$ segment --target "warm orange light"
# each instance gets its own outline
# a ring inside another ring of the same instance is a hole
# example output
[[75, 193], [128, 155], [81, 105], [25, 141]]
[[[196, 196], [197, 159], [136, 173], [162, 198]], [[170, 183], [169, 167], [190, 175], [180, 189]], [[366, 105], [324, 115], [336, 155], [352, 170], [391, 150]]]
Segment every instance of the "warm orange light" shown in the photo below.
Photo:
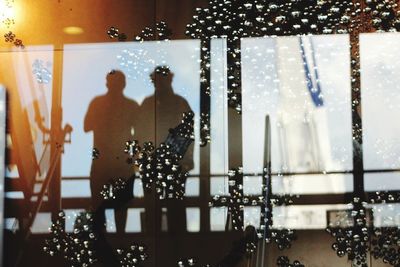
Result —
[[69, 26], [71, 27], [67, 27], [63, 28], [63, 32], [70, 35], [76, 35], [81, 34], [85, 31], [82, 28], [74, 26]]

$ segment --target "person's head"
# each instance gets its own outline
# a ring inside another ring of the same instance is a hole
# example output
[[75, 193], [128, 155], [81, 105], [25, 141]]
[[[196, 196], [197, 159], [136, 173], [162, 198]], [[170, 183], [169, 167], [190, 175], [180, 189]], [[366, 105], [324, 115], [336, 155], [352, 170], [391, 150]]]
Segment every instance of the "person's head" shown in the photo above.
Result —
[[150, 75], [151, 81], [152, 81], [154, 85], [156, 90], [163, 91], [167, 91], [171, 89], [172, 82], [174, 74], [171, 72], [168, 66], [157, 66], [154, 70]]
[[113, 70], [109, 72], [106, 77], [106, 85], [109, 91], [109, 92], [116, 93], [122, 93], [126, 85], [126, 81], [125, 76], [123, 72], [119, 70]]

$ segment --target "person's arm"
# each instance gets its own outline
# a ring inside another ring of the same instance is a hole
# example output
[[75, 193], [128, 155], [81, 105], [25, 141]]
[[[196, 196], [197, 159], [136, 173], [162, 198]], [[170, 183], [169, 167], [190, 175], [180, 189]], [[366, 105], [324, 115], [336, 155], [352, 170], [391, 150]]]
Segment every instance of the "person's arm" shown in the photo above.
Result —
[[85, 116], [84, 121], [84, 131], [86, 132], [93, 131], [94, 127], [94, 118], [95, 120], [94, 111], [94, 99], [90, 104], [88, 108], [88, 110]]
[[[193, 141], [190, 145], [182, 161], [182, 167], [183, 167], [185, 171], [189, 171], [193, 169], [194, 167], [194, 144], [195, 142]], [[187, 101], [186, 99], [183, 99], [183, 112], [192, 112], [194, 113]], [[199, 114], [195, 114], [195, 116], [197, 115]]]

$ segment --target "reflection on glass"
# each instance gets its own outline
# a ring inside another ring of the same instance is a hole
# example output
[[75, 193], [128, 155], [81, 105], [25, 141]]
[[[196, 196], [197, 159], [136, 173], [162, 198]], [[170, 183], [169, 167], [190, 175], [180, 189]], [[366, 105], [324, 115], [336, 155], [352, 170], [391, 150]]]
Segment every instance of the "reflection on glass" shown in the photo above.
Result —
[[227, 218], [227, 208], [225, 207], [212, 207], [214, 208], [210, 208], [210, 230], [213, 231], [224, 231], [225, 229], [226, 222]]
[[[180, 122], [182, 113], [192, 110], [195, 114], [195, 132], [194, 151], [190, 150], [193, 155], [188, 168], [191, 174], [199, 174], [199, 153], [198, 149], [199, 131], [198, 121], [199, 107], [199, 41], [172, 41], [166, 42], [121, 43], [65, 45], [63, 60], [63, 93], [64, 121], [70, 123], [74, 129], [72, 136], [72, 143], [65, 148], [65, 153], [62, 159], [62, 176], [89, 179], [91, 164], [104, 168], [91, 178], [92, 188], [96, 181], [96, 189], [91, 193], [73, 193], [97, 198], [103, 184], [109, 180], [120, 177], [127, 178], [134, 174], [134, 169], [125, 162], [126, 156], [123, 152], [125, 141], [136, 139], [142, 144], [147, 141], [154, 141], [156, 146], [167, 138], [169, 128], [173, 128]], [[146, 225], [152, 225], [155, 218], [152, 214], [155, 213], [153, 199], [156, 195], [143, 192], [143, 186], [138, 178], [133, 183], [134, 198], [144, 198]], [[184, 208], [176, 203], [160, 216], [155, 217], [161, 220], [155, 227], [166, 225], [173, 227], [175, 224], [165, 221], [179, 218], [185, 221]], [[135, 107], [116, 103], [116, 97], [109, 102], [113, 104], [98, 105], [99, 101], [115, 89], [121, 88], [118, 99], [123, 99], [127, 102], [135, 103]], [[189, 178], [186, 185], [187, 196], [199, 196], [199, 178]], [[129, 225], [124, 226], [125, 216], [118, 211], [116, 224], [129, 229]], [[168, 75], [162, 75], [155, 71], [157, 66], [168, 66], [170, 71]], [[124, 76], [120, 83], [111, 81], [110, 76], [114, 77], [117, 72]], [[97, 148], [99, 153], [97, 159], [92, 160], [92, 148]], [[111, 223], [115, 223], [111, 212], [108, 217]], [[127, 221], [133, 218], [128, 212]], [[183, 109], [178, 107], [178, 102], [183, 104]], [[122, 127], [114, 127], [118, 121]], [[176, 223], [176, 228], [185, 224]], [[181, 210], [179, 217], [175, 209]], [[64, 195], [68, 189], [63, 187]], [[104, 178], [98, 179], [99, 173]], [[108, 157], [112, 161], [104, 161]], [[81, 191], [89, 189], [81, 187]]]
[[263, 151], [259, 149], [263, 144], [265, 127], [264, 123], [266, 115], [270, 116], [272, 140], [272, 172], [281, 172], [343, 171], [352, 169], [352, 150], [350, 89], [348, 35], [332, 36], [294, 37], [265, 38], [259, 39], [255, 38], [243, 39], [242, 43], [243, 97], [243, 150], [244, 173], [261, 173], [263, 166]]
[[61, 197], [64, 198], [86, 198], [90, 197], [90, 188], [89, 181], [87, 180], [76, 180], [78, 181], [70, 180], [65, 180], [61, 182], [61, 189], [62, 189], [61, 193]]
[[135, 179], [133, 187], [133, 196], [136, 198], [142, 198], [144, 195], [142, 181], [139, 179]]
[[400, 190], [400, 173], [398, 172], [391, 172], [389, 173], [365, 173], [364, 176], [364, 182], [365, 190], [370, 192], [377, 191], [381, 191]]
[[48, 233], [51, 225], [51, 213], [45, 212], [42, 212], [38, 213], [31, 228], [32, 233]]
[[[400, 34], [396, 33], [377, 33], [375, 34], [361, 34], [360, 39], [361, 67], [361, 77], [363, 140], [363, 151], [364, 169], [371, 170], [398, 169], [400, 166], [400, 127], [397, 122], [400, 109], [400, 97], [399, 93], [400, 87], [400, 79], [398, 74], [400, 70], [400, 48], [396, 45], [400, 39]], [[364, 178], [366, 191], [381, 191], [400, 190], [400, 177], [398, 172], [391, 172], [387, 173], [365, 173]], [[400, 226], [400, 208], [398, 204], [381, 204], [379, 205], [371, 205], [374, 217], [374, 226], [379, 227], [396, 226]]]
[[[338, 194], [353, 191], [351, 174], [318, 174], [325, 171], [341, 172], [352, 169], [351, 116], [348, 35], [333, 36], [248, 39], [242, 39], [243, 103], [243, 145], [244, 195], [262, 195], [263, 147], [266, 115], [270, 117], [272, 138], [272, 190], [274, 194], [312, 195], [317, 194]], [[63, 91], [64, 121], [73, 125], [72, 143], [65, 146], [62, 170], [62, 202], [66, 215], [66, 231], [71, 232], [78, 214], [89, 205], [89, 199], [98, 193], [90, 190], [91, 166], [100, 163], [107, 170], [113, 163], [101, 160], [109, 155], [122, 164], [113, 166], [118, 169], [126, 166], [126, 173], [112, 170], [108, 173], [100, 171], [104, 176], [98, 186], [114, 176], [134, 175], [138, 170], [125, 163], [123, 148], [125, 139], [137, 139], [141, 142], [154, 138], [159, 143], [168, 133], [170, 119], [162, 119], [172, 114], [159, 107], [157, 117], [157, 100], [161, 100], [162, 88], [169, 90], [167, 106], [175, 108], [174, 103], [180, 101], [199, 115], [200, 107], [198, 67], [199, 41], [172, 41], [167, 43], [127, 43], [67, 45], [63, 58]], [[221, 39], [212, 41], [211, 74], [211, 111], [210, 176], [199, 177], [200, 164], [198, 143], [199, 131], [198, 115], [196, 119], [193, 164], [189, 167], [191, 176], [187, 179], [185, 190], [187, 198], [183, 201], [155, 201], [155, 194], [144, 193], [142, 181], [136, 178], [132, 184], [134, 200], [125, 206], [128, 215], [122, 233], [132, 233], [139, 239], [157, 236], [153, 246], [165, 246], [168, 234], [178, 244], [180, 235], [204, 231], [201, 223], [208, 222], [210, 231], [226, 231], [228, 207], [208, 207], [206, 202], [216, 195], [229, 195], [227, 173], [228, 169], [226, 78], [226, 41]], [[363, 75], [366, 88], [363, 93], [363, 117], [365, 121], [364, 156], [366, 168], [397, 168], [396, 123], [387, 123], [373, 117], [379, 114], [394, 121], [397, 108], [396, 84], [381, 80], [394, 80], [392, 76], [384, 78], [378, 75], [394, 75], [398, 63], [377, 56], [383, 51], [370, 50], [380, 41], [374, 36], [362, 38], [364, 52], [363, 69], [369, 75]], [[45, 162], [46, 158], [45, 139], [37, 119], [38, 114], [45, 114], [42, 123], [48, 128], [51, 103], [51, 58], [28, 59], [29, 64], [22, 63], [25, 59], [16, 53], [15, 60], [18, 70], [26, 69], [15, 77], [20, 91], [26, 86], [35, 89], [24, 93], [22, 106], [28, 113], [27, 121], [31, 124], [34, 144], [30, 152]], [[329, 211], [347, 211], [353, 207], [346, 205], [315, 205], [311, 204], [273, 207], [273, 228], [324, 229], [330, 222]], [[97, 112], [90, 112], [91, 101], [107, 94], [108, 72], [119, 68], [125, 77], [118, 96], [131, 102], [125, 110], [113, 100], [111, 104], [97, 107]], [[395, 226], [400, 224], [400, 206], [396, 204], [367, 205], [373, 212], [374, 226]], [[370, 191], [379, 190], [400, 190], [397, 172], [380, 174], [378, 182], [376, 174], [365, 174], [365, 189]], [[102, 122], [103, 143], [115, 150], [111, 152], [94, 141], [96, 134], [92, 127], [85, 127], [85, 114], [91, 114], [93, 121]], [[105, 230], [114, 237], [118, 231], [118, 216], [113, 206], [105, 210]], [[37, 215], [32, 228], [32, 233], [47, 233], [50, 225], [50, 213], [44, 210]], [[257, 206], [244, 206], [244, 224], [259, 227], [261, 207]], [[153, 130], [154, 136], [145, 135], [136, 122], [140, 120], [162, 125], [163, 133]], [[154, 68], [161, 64], [168, 64], [174, 75], [150, 81]], [[110, 120], [127, 116], [122, 128], [111, 127]], [[15, 230], [18, 226], [18, 220], [6, 219], [6, 228]], [[24, 199], [23, 192], [7, 192], [7, 198]], [[26, 71], [38, 86], [25, 85]], [[99, 159], [92, 159], [92, 145], [99, 147]], [[394, 42], [399, 35], [385, 35], [384, 40]], [[32, 186], [34, 193], [39, 191], [41, 182]], [[283, 172], [298, 172], [295, 175], [276, 174]], [[107, 134], [116, 133], [109, 142]], [[172, 246], [170, 250], [174, 253], [179, 250]], [[380, 97], [384, 106], [375, 100]], [[126, 136], [116, 138], [124, 131]]]
[[[3, 216], [4, 212], [5, 182], [4, 180], [6, 156], [5, 152], [6, 148], [6, 95], [6, 91], [4, 87], [0, 84], [0, 216], [0, 229], [5, 229], [4, 228], [4, 220]], [[0, 233], [0, 259], [2, 259], [3, 243], [3, 230]]]
[[211, 41], [211, 81], [210, 125], [211, 129], [210, 158], [210, 170], [211, 174], [224, 174], [228, 173], [228, 139], [227, 100], [227, 90], [226, 67], [226, 39], [215, 39]]
[[142, 208], [133, 208], [135, 209], [130, 208], [129, 210], [128, 208], [128, 213], [126, 227], [125, 231], [128, 233], [135, 233], [142, 232], [141, 217], [144, 211], [144, 209]]
[[396, 123], [398, 119], [398, 115], [400, 111], [400, 77], [398, 74], [400, 71], [400, 47], [397, 45], [400, 40], [400, 34], [396, 33], [379, 33], [375, 34], [361, 34], [360, 39], [361, 67], [362, 72], [361, 78], [363, 135], [363, 147], [364, 169], [396, 169], [400, 168], [400, 124]]
[[211, 196], [218, 195], [229, 195], [228, 184], [228, 177], [210, 177], [210, 194]]
[[262, 186], [261, 188], [262, 181], [262, 177], [260, 176], [244, 176], [243, 181], [243, 193], [246, 195], [262, 195]]
[[[28, 46], [24, 52], [7, 53], [11, 58], [14, 73], [11, 77], [15, 76], [15, 80], [17, 92], [12, 92], [13, 97], [18, 97], [20, 104], [13, 100], [13, 105], [19, 105], [26, 113], [27, 118], [31, 130], [29, 136], [23, 136], [13, 131], [11, 135], [11, 139], [15, 138], [14, 141], [23, 144], [23, 142], [31, 142], [33, 145], [32, 157], [34, 157], [39, 170], [30, 170], [37, 175], [29, 175], [38, 179], [45, 179], [50, 162], [49, 136], [52, 101], [52, 83], [53, 61], [53, 46]], [[30, 153], [28, 149], [22, 153]], [[18, 127], [24, 127], [22, 123]], [[30, 137], [32, 140], [25, 140]], [[16, 150], [15, 153], [21, 153]], [[29, 166], [24, 167], [29, 169]]]
[[259, 207], [244, 207], [244, 226], [246, 229], [246, 226], [251, 225], [257, 227], [260, 225], [260, 218], [261, 208]]
[[[85, 134], [83, 130], [83, 118], [91, 101], [95, 95], [103, 95], [106, 91], [105, 75], [114, 69], [119, 69], [126, 74], [126, 84], [124, 92], [125, 97], [132, 99], [141, 105], [144, 99], [154, 94], [154, 86], [149, 78], [156, 65], [168, 65], [174, 74], [172, 85], [175, 94], [179, 95], [186, 99], [194, 113], [199, 115], [199, 80], [198, 49], [199, 43], [195, 41], [170, 41], [172, 42], [120, 43], [66, 45], [64, 49], [63, 86], [64, 121], [69, 122], [74, 129], [72, 136], [73, 142], [66, 148], [66, 152], [63, 158], [63, 177], [89, 177], [92, 155], [92, 138], [90, 133]], [[198, 173], [199, 167], [198, 146], [194, 146], [194, 168], [191, 173]], [[198, 141], [198, 116], [195, 120], [195, 137]], [[136, 54], [143, 54], [143, 58], [135, 59]], [[138, 117], [146, 117], [148, 114], [137, 114]], [[75, 97], [79, 91], [79, 98]], [[137, 64], [132, 67], [128, 64]], [[148, 140], [139, 140], [141, 143]], [[137, 134], [132, 136], [137, 139]], [[81, 159], [76, 162], [76, 158]], [[172, 128], [177, 125], [171, 125]]]
[[[311, 172], [336, 171], [352, 170], [352, 133], [351, 129], [350, 68], [349, 41], [347, 35], [331, 36], [286, 37], [268, 38], [242, 38], [242, 58], [243, 150], [244, 194], [261, 194], [261, 190], [264, 154], [265, 117], [269, 115], [271, 132], [272, 173], [305, 173], [305, 175], [283, 176], [273, 176], [272, 191], [276, 194], [317, 194], [352, 192], [352, 176], [340, 174], [330, 175], [306, 175]], [[274, 224], [292, 228], [301, 228], [305, 225], [310, 228], [326, 228], [326, 221], [312, 221], [321, 216], [325, 217], [325, 209], [309, 215], [306, 210], [299, 213], [294, 207], [275, 207], [274, 212]], [[245, 207], [245, 221], [256, 223], [260, 214], [247, 212]], [[250, 173], [257, 176], [245, 176]]]
[[186, 208], [186, 217], [187, 231], [190, 232], [199, 232], [200, 230], [200, 209], [198, 208]]
[[4, 221], [4, 229], [10, 231], [14, 233], [20, 229], [19, 225], [19, 221], [15, 218], [5, 218]]
[[194, 178], [187, 178], [186, 183], [186, 188], [185, 186], [186, 193], [185, 191], [185, 196], [189, 197], [193, 197], [200, 196], [200, 179], [196, 177], [192, 177]]
[[326, 175], [307, 175], [285, 176], [272, 176], [272, 185], [273, 193], [278, 194], [291, 194], [295, 195], [308, 194], [329, 194], [336, 193], [336, 194], [353, 191], [353, 183], [351, 174], [330, 174]]
[[[53, 66], [54, 56], [53, 45], [45, 46], [28, 46], [22, 51], [18, 49], [14, 51], [0, 53], [0, 62], [2, 62], [0, 69], [0, 80], [6, 87], [0, 86], [1, 92], [0, 102], [1, 112], [4, 116], [5, 108], [4, 102], [5, 100], [4, 89], [7, 89], [7, 110], [13, 115], [8, 117], [7, 150], [7, 163], [5, 175], [7, 184], [6, 203], [8, 210], [6, 214], [11, 232], [16, 231], [21, 225], [21, 230], [26, 230], [27, 217], [22, 211], [37, 201], [38, 197], [32, 195], [38, 193], [42, 185], [42, 181], [47, 176], [50, 165], [50, 133], [53, 86]], [[38, 214], [33, 222], [32, 232], [48, 233], [49, 224], [49, 213], [45, 212]], [[0, 124], [4, 132], [4, 119], [1, 119]], [[25, 222], [20, 221], [25, 215]], [[48, 201], [46, 196], [43, 201]]]
[[82, 209], [78, 209], [70, 210], [72, 209], [68, 209], [64, 210], [66, 216], [65, 225], [65, 231], [69, 233], [73, 232], [74, 228], [75, 221], [80, 212], [84, 212], [86, 210]]
[[373, 223], [375, 227], [398, 227], [400, 224], [400, 204], [396, 203], [392, 203], [394, 204], [387, 204], [371, 205], [368, 207], [372, 207], [373, 215]]
[[349, 205], [337, 204], [339, 205], [299, 205], [287, 206], [275, 207], [273, 211], [273, 227], [280, 229], [284, 228], [295, 229], [325, 229], [328, 225], [327, 217], [328, 211], [333, 210], [346, 210], [350, 208]]
[[[19, 207], [9, 209], [6, 214], [8, 222], [11, 222], [9, 230], [14, 231], [21, 225], [27, 227], [21, 223], [21, 210], [31, 204], [31, 200], [37, 199], [33, 194], [41, 187], [38, 181], [46, 178], [50, 160], [49, 137], [52, 101], [53, 46], [27, 46], [23, 52], [19, 50], [0, 53], [0, 79], [6, 88], [0, 86], [1, 92], [0, 103], [2, 116], [5, 111], [5, 98], [3, 89], [7, 89], [8, 110], [13, 116], [8, 117], [7, 150], [8, 156], [5, 176], [8, 183], [6, 197], [6, 207]], [[49, 225], [48, 213], [44, 213], [37, 216], [31, 232], [47, 232]], [[4, 121], [3, 116], [0, 123], [3, 130], [0, 139], [4, 141]], [[22, 208], [18, 203], [23, 203]]]

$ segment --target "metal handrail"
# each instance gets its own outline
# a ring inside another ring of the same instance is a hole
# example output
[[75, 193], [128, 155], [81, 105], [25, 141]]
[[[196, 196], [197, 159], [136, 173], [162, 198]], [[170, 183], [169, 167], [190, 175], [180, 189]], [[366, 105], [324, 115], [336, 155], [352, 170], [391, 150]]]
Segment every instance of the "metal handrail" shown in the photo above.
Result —
[[44, 196], [48, 189], [50, 183], [54, 177], [54, 173], [58, 165], [60, 159], [63, 152], [63, 147], [65, 138], [72, 130], [71, 126], [66, 125], [62, 131], [61, 142], [55, 146], [55, 152], [53, 157], [50, 161], [50, 167], [45, 179], [42, 184], [42, 186], [34, 206], [32, 210], [29, 214], [28, 220], [25, 227], [23, 228], [24, 230], [21, 235], [22, 236], [23, 248], [19, 252], [17, 257], [15, 266], [18, 266], [21, 261], [24, 252], [27, 244], [27, 240], [28, 240], [31, 234], [30, 230], [39, 211], [42, 205]]
[[[334, 171], [324, 171], [320, 170], [322, 171], [299, 172], [271, 172], [270, 176], [290, 176], [313, 175], [322, 175], [343, 174], [352, 174], [356, 172], [352, 170]], [[400, 172], [400, 169], [366, 169], [368, 170], [363, 170], [363, 173], [389, 173]], [[61, 179], [66, 180], [86, 180], [91, 178], [89, 177], [76, 177], [70, 176], [72, 177], [64, 177]], [[243, 173], [243, 176], [255, 177], [257, 176], [262, 177], [264, 173]], [[206, 176], [213, 177], [228, 177], [228, 173], [215, 173], [217, 174], [212, 174]], [[197, 178], [201, 176], [200, 174], [188, 174], [187, 177], [190, 178]], [[136, 174], [135, 178], [140, 178], [140, 176]]]

